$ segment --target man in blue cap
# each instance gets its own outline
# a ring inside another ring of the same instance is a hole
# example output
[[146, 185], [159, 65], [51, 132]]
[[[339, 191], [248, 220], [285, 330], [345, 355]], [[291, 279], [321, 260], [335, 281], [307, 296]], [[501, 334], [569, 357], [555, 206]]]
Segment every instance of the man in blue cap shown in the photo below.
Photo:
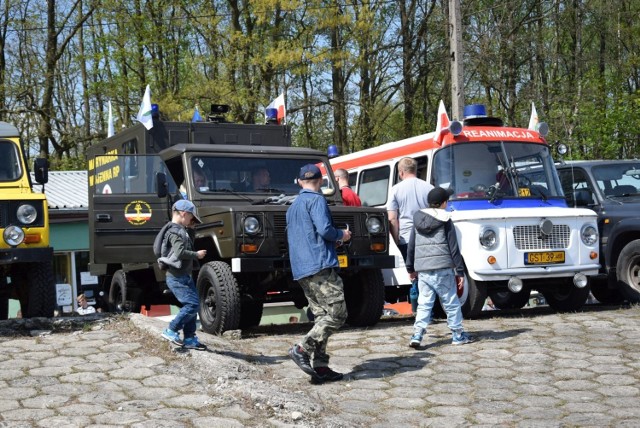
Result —
[[[163, 331], [162, 337], [171, 342], [188, 349], [206, 350], [206, 346], [198, 341], [196, 334], [196, 322], [199, 306], [199, 299], [195, 284], [192, 277], [193, 265], [194, 260], [205, 258], [207, 250], [195, 251], [193, 243], [186, 229], [196, 223], [202, 223], [197, 214], [195, 205], [189, 200], [183, 199], [175, 202], [172, 208], [172, 221], [159, 233], [164, 233], [163, 245], [169, 248], [169, 253], [178, 263], [167, 263], [168, 270], [166, 276], [166, 284], [179, 302], [183, 305], [177, 315], [170, 323], [168, 328]], [[184, 340], [180, 339], [180, 329], [184, 335]]]
[[[295, 344], [289, 351], [290, 358], [316, 383], [341, 380], [344, 375], [329, 368], [329, 357], [326, 353], [328, 338], [343, 325], [347, 317], [347, 311], [342, 280], [338, 274], [339, 266], [335, 248], [338, 241], [348, 241], [351, 237], [351, 233], [348, 229], [342, 230], [334, 228], [328, 205], [320, 190], [322, 182], [322, 173], [315, 164], [307, 164], [300, 169], [298, 180], [301, 190], [286, 214], [290, 261], [293, 277], [301, 286], [309, 303], [309, 307], [314, 316], [314, 325], [300, 344]], [[313, 366], [310, 360], [313, 355]]]

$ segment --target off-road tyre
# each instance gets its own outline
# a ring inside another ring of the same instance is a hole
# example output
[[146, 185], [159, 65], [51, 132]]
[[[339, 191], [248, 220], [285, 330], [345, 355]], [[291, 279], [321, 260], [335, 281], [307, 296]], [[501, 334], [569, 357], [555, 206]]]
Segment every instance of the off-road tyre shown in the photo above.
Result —
[[200, 301], [199, 315], [202, 330], [210, 334], [221, 334], [226, 331], [238, 329], [240, 325], [241, 313], [241, 302], [239, 288], [237, 281], [233, 274], [229, 265], [220, 261], [212, 261], [203, 265], [200, 270], [197, 282], [197, 288]]
[[515, 309], [520, 309], [527, 305], [529, 301], [531, 292], [529, 288], [525, 287], [518, 293], [514, 293], [508, 290], [495, 290], [488, 293], [495, 307], [502, 310]]
[[[624, 301], [624, 297], [619, 288], [609, 288], [607, 280], [600, 280], [596, 281], [590, 280], [590, 288], [593, 295], [600, 303], [608, 305], [616, 305], [621, 303]], [[617, 280], [615, 280], [616, 285], [617, 287]]]
[[9, 307], [9, 299], [8, 294], [4, 293], [0, 293], [0, 320], [6, 320], [8, 319]]
[[360, 327], [373, 326], [380, 320], [383, 311], [385, 287], [381, 269], [370, 269], [361, 271], [353, 275], [343, 278], [346, 305], [348, 314], [346, 322], [352, 326]]
[[573, 284], [568, 280], [566, 284], [553, 289], [542, 290], [542, 293], [548, 305], [557, 312], [574, 312], [580, 310], [585, 303], [589, 295], [590, 287], [578, 288], [572, 285]]
[[243, 329], [254, 327], [259, 325], [262, 318], [264, 305], [264, 301], [249, 294], [243, 294], [241, 301], [241, 305], [240, 328]]
[[624, 296], [632, 303], [640, 303], [640, 240], [635, 240], [628, 243], [621, 251], [616, 266], [616, 270], [618, 281], [618, 287]]
[[18, 291], [21, 307], [22, 316], [25, 318], [40, 317], [53, 317], [56, 304], [56, 290], [53, 272], [53, 267], [51, 262], [35, 262], [26, 266], [21, 277], [25, 280], [18, 286], [22, 289]]
[[135, 282], [131, 276], [122, 270], [118, 270], [114, 274], [112, 278], [109, 292], [108, 305], [110, 312], [127, 313], [139, 313], [141, 309], [141, 305], [139, 299], [139, 293], [135, 286]]

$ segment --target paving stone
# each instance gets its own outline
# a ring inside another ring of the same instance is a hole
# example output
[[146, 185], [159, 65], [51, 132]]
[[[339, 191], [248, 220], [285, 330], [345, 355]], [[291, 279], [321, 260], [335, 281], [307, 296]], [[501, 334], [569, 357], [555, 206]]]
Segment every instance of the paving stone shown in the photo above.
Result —
[[[199, 333], [200, 339], [215, 346], [214, 352], [173, 354], [159, 336], [166, 322], [138, 315], [112, 320], [113, 330], [107, 323], [98, 330], [82, 330], [39, 337], [0, 337], [0, 413], [9, 426], [76, 426], [177, 427], [186, 426], [369, 427], [408, 426], [547, 427], [586, 426], [636, 427], [640, 412], [637, 402], [640, 389], [640, 307], [561, 314], [540, 310], [529, 316], [503, 315], [499, 310], [475, 320], [465, 320], [465, 328], [481, 339], [467, 346], [451, 346], [449, 330], [441, 319], [431, 327], [420, 350], [406, 346], [413, 322], [409, 319], [388, 320], [368, 329], [343, 328], [334, 335], [328, 347], [332, 366], [348, 375], [344, 381], [314, 386], [287, 356], [288, 346], [299, 341], [311, 324], [270, 327], [275, 334], [261, 332], [262, 327], [236, 340]], [[126, 334], [126, 328], [140, 328], [135, 334]]]

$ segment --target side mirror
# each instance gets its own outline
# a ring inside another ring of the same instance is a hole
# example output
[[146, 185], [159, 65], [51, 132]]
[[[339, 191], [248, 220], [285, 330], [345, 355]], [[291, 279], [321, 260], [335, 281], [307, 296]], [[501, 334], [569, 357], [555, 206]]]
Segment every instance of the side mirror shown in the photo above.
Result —
[[36, 158], [34, 161], [34, 174], [36, 182], [43, 185], [48, 182], [48, 163], [47, 159], [43, 158]]
[[168, 192], [168, 186], [167, 179], [165, 174], [161, 172], [157, 172], [159, 173], [156, 173], [156, 183], [157, 195], [159, 198], [163, 198], [167, 196]]

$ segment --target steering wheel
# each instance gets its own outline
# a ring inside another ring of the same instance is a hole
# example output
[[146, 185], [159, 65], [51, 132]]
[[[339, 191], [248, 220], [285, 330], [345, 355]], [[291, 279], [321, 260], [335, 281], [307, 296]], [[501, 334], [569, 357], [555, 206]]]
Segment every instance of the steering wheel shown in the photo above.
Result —
[[475, 192], [486, 192], [487, 188], [488, 187], [484, 184], [480, 183], [475, 185], [470, 189], [473, 190]]

